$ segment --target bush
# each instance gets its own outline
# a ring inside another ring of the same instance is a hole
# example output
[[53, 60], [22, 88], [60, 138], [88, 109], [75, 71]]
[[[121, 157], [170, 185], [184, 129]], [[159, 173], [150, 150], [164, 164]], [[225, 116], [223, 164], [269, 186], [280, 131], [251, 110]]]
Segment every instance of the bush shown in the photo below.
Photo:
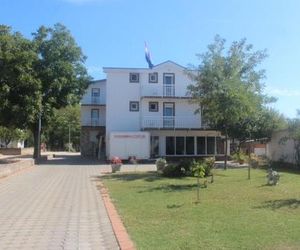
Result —
[[232, 155], [232, 159], [235, 161], [240, 163], [241, 164], [245, 163], [243, 162], [248, 162], [249, 158], [245, 153], [241, 152], [236, 152], [236, 153]]
[[168, 177], [182, 177], [186, 175], [185, 169], [183, 168], [178, 164], [169, 164], [165, 166], [162, 171], [163, 176]]
[[192, 168], [194, 160], [195, 159], [182, 159], [179, 162], [179, 166], [183, 169], [184, 169], [186, 177], [187, 176], [191, 176], [192, 174]]
[[205, 172], [205, 176], [210, 176], [212, 173], [211, 172], [214, 167], [215, 162], [215, 158], [213, 157], [208, 157], [210, 158], [205, 158], [203, 162]]
[[167, 163], [166, 159], [162, 158], [158, 158], [156, 161], [156, 166], [158, 171], [162, 171], [165, 167]]

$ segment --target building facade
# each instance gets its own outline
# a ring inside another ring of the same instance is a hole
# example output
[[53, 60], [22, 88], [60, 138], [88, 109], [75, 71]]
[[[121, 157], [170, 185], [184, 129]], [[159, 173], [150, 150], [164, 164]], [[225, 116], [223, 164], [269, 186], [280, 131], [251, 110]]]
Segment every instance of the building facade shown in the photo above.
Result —
[[[114, 150], [112, 134], [116, 132], [128, 133], [132, 136], [123, 136], [129, 140], [134, 137], [134, 133], [147, 132], [145, 144], [149, 144], [149, 157], [168, 156], [208, 156], [224, 154], [224, 142], [221, 136], [220, 132], [208, 129], [202, 120], [201, 113], [194, 113], [199, 107], [187, 94], [187, 86], [192, 83], [186, 72], [185, 68], [171, 61], [168, 61], [155, 66], [151, 69], [145, 68], [119, 68], [105, 67], [106, 80], [92, 82], [81, 102], [81, 114], [82, 128], [81, 143], [83, 155], [104, 155], [109, 159], [114, 156]], [[136, 156], [138, 149], [133, 152], [128, 152], [128, 155]]]

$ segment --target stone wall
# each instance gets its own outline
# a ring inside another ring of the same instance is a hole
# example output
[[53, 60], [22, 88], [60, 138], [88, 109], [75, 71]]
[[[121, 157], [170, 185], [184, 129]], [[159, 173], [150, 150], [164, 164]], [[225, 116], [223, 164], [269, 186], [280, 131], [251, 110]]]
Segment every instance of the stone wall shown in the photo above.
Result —
[[[105, 137], [105, 127], [92, 127], [84, 126], [86, 127], [81, 127], [81, 134], [80, 143], [81, 151], [81, 155], [85, 157], [96, 157], [99, 143], [99, 141], [97, 137], [101, 136]], [[102, 152], [104, 147], [103, 148], [102, 146]]]
[[34, 166], [34, 160], [32, 159], [16, 159], [16, 161], [14, 162], [4, 164], [0, 164], [0, 178], [6, 177], [20, 171], [30, 167]]
[[0, 148], [0, 154], [5, 155], [21, 155], [21, 148]]

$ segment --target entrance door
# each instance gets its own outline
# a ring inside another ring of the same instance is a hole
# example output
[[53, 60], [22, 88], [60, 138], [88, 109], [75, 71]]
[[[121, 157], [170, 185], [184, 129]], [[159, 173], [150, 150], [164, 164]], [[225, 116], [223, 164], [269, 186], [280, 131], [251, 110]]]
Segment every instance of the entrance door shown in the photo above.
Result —
[[175, 103], [163, 103], [163, 127], [166, 128], [174, 128], [175, 122]]
[[158, 156], [159, 156], [159, 136], [151, 136], [151, 138], [149, 139], [151, 139], [150, 143], [151, 147], [151, 157], [154, 158]]
[[91, 112], [91, 125], [94, 126], [99, 126], [99, 109], [92, 109]]

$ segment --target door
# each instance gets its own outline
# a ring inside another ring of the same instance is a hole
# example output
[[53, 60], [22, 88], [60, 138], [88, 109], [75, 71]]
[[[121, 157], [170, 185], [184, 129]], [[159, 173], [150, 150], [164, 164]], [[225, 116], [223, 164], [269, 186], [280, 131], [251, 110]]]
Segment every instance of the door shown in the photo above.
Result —
[[100, 104], [100, 88], [92, 88], [92, 104]]
[[163, 80], [164, 96], [175, 96], [175, 75], [172, 73], [164, 73], [163, 76]]
[[99, 124], [99, 109], [92, 109], [91, 112], [91, 125], [94, 126], [99, 126], [100, 122]]
[[164, 103], [163, 106], [163, 127], [166, 128], [174, 128], [175, 122], [175, 103]]

